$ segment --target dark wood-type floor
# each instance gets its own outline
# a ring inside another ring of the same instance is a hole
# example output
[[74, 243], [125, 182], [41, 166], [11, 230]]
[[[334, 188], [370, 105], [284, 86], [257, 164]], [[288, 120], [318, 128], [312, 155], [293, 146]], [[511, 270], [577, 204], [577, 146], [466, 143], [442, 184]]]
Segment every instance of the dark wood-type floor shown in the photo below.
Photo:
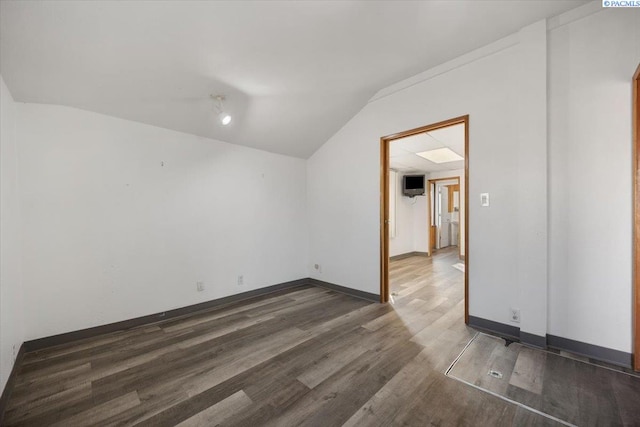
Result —
[[181, 426], [214, 425], [270, 426], [473, 425], [555, 425], [548, 419], [443, 375], [446, 369], [476, 332], [463, 324], [463, 273], [451, 267], [458, 261], [456, 250], [442, 251], [433, 258], [415, 257], [391, 262], [391, 285], [395, 304], [379, 305], [318, 287], [301, 287], [185, 317], [27, 354], [20, 370], [4, 421], [8, 425], [110, 426], [114, 425]]
[[[631, 426], [640, 424], [640, 377], [556, 354], [530, 348], [515, 342], [506, 347], [503, 339], [484, 334], [478, 334], [451, 370], [448, 375], [521, 403], [574, 425], [627, 425]], [[496, 376], [487, 375], [491, 371], [499, 374]]]

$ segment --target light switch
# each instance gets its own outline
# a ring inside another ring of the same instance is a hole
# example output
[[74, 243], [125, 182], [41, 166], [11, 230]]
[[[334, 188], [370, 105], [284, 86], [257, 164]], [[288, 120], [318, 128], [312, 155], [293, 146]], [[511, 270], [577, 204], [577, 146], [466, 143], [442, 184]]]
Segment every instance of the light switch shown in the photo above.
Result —
[[480, 196], [481, 202], [481, 206], [486, 207], [488, 207], [490, 204], [489, 197], [489, 193], [481, 193]]

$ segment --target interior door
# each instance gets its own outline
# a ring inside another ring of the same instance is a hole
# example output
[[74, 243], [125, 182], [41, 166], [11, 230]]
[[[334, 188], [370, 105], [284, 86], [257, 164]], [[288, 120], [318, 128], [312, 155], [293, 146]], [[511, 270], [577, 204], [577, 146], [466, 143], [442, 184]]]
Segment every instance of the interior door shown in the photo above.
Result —
[[429, 203], [430, 201], [429, 224], [430, 229], [429, 232], [429, 254], [432, 256], [433, 250], [437, 249], [437, 197], [436, 187], [435, 183], [429, 182]]
[[440, 228], [439, 232], [440, 238], [440, 243], [439, 247], [442, 248], [450, 246], [450, 215], [448, 211], [449, 201], [449, 194], [448, 189], [444, 186], [439, 186], [439, 191], [441, 202], [439, 205], [440, 211]]

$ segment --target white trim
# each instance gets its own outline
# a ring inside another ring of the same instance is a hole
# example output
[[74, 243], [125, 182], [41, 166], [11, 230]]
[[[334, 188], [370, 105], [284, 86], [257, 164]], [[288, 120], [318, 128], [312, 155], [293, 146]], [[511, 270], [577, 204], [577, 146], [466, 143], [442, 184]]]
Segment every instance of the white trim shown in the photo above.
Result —
[[506, 37], [439, 65], [429, 69], [414, 76], [393, 84], [377, 92], [367, 103], [370, 103], [393, 94], [460, 67], [514, 46], [518, 44], [518, 37], [517, 33]]
[[[448, 61], [401, 81], [397, 82], [378, 91], [367, 103], [370, 103], [386, 97], [450, 71], [512, 47], [518, 45], [519, 41], [519, 31], [515, 33]], [[599, 1], [593, 1], [584, 5], [547, 19], [547, 31], [555, 29], [604, 10]]]
[[552, 30], [568, 24], [604, 10], [601, 3], [602, 2], [594, 1], [581, 6], [556, 16], [552, 17], [547, 20], [547, 31]]

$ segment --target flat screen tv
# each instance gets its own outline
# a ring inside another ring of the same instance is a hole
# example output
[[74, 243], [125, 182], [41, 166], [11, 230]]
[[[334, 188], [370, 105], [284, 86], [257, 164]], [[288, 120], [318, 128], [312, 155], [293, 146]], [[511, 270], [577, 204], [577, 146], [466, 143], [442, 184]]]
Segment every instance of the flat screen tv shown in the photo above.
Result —
[[413, 197], [423, 195], [425, 194], [425, 175], [404, 175], [403, 180], [403, 194], [408, 197]]

